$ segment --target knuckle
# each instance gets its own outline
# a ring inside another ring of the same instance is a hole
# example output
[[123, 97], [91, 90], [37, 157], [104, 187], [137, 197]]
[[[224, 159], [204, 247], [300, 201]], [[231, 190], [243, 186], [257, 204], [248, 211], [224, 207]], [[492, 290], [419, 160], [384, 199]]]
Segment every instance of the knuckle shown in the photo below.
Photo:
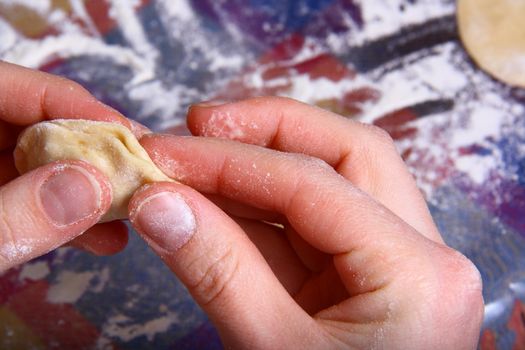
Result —
[[[408, 276], [412, 287], [402, 309], [406, 316], [406, 329], [415, 334], [421, 334], [424, 330], [421, 325], [434, 329], [434, 333], [423, 341], [425, 348], [439, 341], [443, 348], [457, 348], [457, 344], [473, 344], [477, 342], [481, 325], [483, 320], [484, 306], [482, 294], [482, 286], [480, 274], [472, 262], [458, 252], [446, 246], [434, 246], [425, 257], [421, 257], [420, 266], [416, 275]], [[406, 292], [407, 283], [399, 285], [401, 291]], [[414, 300], [420, 300], [420, 304], [414, 308]]]
[[293, 154], [289, 157], [293, 157], [296, 163], [301, 169], [303, 173], [308, 174], [324, 174], [322, 175], [330, 174], [334, 174], [336, 170], [325, 161], [319, 158], [303, 154]]
[[455, 314], [459, 318], [463, 318], [468, 314], [471, 320], [477, 320], [481, 322], [483, 315], [484, 305], [482, 293], [482, 279], [480, 273], [474, 264], [467, 258], [459, 252], [451, 248], [444, 247], [444, 255], [441, 260], [440, 273], [440, 284], [443, 295], [442, 301], [450, 305], [454, 305]]
[[196, 275], [194, 282], [189, 286], [190, 290], [197, 300], [199, 300], [203, 305], [207, 305], [219, 300], [226, 290], [228, 289], [231, 282], [237, 273], [239, 265], [237, 256], [233, 249], [228, 248], [221, 254], [216, 255], [212, 260], [203, 263], [202, 260], [209, 260], [209, 255], [206, 254], [197, 259], [194, 264], [205, 266]]
[[446, 261], [445, 270], [453, 271], [456, 277], [455, 279], [455, 283], [459, 289], [463, 291], [462, 295], [467, 295], [474, 294], [472, 296], [481, 295], [482, 287], [482, 279], [479, 271], [471, 261], [458, 251], [448, 248], [447, 251], [448, 258]]
[[371, 124], [363, 124], [366, 128], [369, 133], [374, 140], [376, 142], [379, 144], [384, 146], [393, 147], [394, 143], [393, 139], [392, 138], [388, 132], [382, 128]]

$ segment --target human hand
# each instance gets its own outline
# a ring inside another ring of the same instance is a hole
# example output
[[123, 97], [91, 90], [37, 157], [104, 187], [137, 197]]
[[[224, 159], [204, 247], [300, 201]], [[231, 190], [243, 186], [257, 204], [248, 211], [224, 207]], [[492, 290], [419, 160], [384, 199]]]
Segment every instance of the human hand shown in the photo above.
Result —
[[194, 135], [227, 138], [231, 140], [160, 135], [146, 135], [141, 142], [157, 165], [167, 174], [185, 184], [161, 183], [147, 186], [137, 192], [130, 202], [130, 220], [139, 233], [182, 281], [216, 326], [226, 347], [241, 348], [472, 349], [476, 347], [483, 315], [480, 274], [469, 260], [444, 244], [422, 197], [388, 135], [380, 129], [351, 121], [323, 110], [284, 98], [256, 98], [222, 105], [196, 105], [189, 110], [188, 125]]
[[116, 122], [128, 127], [138, 135], [142, 135], [143, 129], [125, 118], [116, 111], [102, 104], [77, 83], [63, 78], [0, 61], [0, 271], [43, 254], [69, 241], [71, 245], [85, 249], [97, 254], [110, 254], [121, 250], [127, 243], [127, 228], [122, 222], [112, 222], [94, 226], [109, 207], [111, 200], [110, 186], [105, 176], [87, 163], [70, 161], [58, 162], [42, 167], [20, 177], [15, 169], [12, 153], [19, 133], [24, 127], [43, 120], [61, 118], [78, 118]]

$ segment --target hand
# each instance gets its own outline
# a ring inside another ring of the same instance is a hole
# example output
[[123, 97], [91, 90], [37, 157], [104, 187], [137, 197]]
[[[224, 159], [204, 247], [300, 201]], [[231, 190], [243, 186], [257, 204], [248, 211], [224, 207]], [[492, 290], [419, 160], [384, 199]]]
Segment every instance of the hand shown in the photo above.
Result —
[[351, 121], [323, 110], [284, 98], [257, 98], [221, 105], [205, 104], [192, 107], [187, 118], [192, 134], [230, 139], [179, 137], [168, 135], [147, 135], [140, 141], [163, 172], [185, 184], [162, 183], [145, 187], [137, 192], [130, 203], [130, 219], [142, 236], [180, 279], [215, 324], [227, 348], [297, 348], [472, 349], [476, 347], [483, 315], [480, 275], [471, 262], [444, 244], [422, 197], [388, 135], [380, 129]]
[[[47, 165], [19, 177], [15, 168], [12, 153], [19, 133], [24, 127], [43, 120], [61, 118], [77, 118], [110, 121], [122, 124], [141, 136], [142, 130], [114, 110], [98, 101], [77, 83], [55, 76], [0, 61], [0, 271], [29, 260], [76, 238], [71, 244], [91, 251], [98, 254], [110, 254], [122, 249], [127, 241], [127, 228], [122, 222], [113, 222], [94, 226], [109, 207], [111, 200], [110, 186], [105, 176], [87, 163], [66, 161]], [[78, 236], [87, 230], [84, 235]]]

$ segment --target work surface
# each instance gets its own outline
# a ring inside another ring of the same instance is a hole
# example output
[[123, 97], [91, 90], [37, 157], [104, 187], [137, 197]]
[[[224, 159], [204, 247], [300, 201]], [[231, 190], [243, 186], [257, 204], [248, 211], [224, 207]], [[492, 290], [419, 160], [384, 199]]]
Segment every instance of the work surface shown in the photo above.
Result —
[[[525, 90], [509, 87], [490, 78], [472, 63], [459, 41], [456, 29], [454, 0], [380, 0], [226, 1], [200, 0], [107, 2], [103, 0], [38, 1], [0, 1], [0, 58], [77, 80], [103, 101], [154, 129], [184, 133], [183, 120], [187, 107], [193, 102], [217, 98], [229, 100], [258, 95], [285, 95], [326, 108], [353, 119], [373, 123], [389, 131], [426, 196], [433, 215], [447, 243], [463, 252], [477, 265], [483, 277], [486, 317], [480, 345], [481, 349], [523, 349], [525, 342], [525, 123]], [[221, 348], [215, 330], [167, 268], [133, 233], [128, 247], [117, 256], [100, 258], [66, 247], [0, 275], [0, 348], [9, 348], [17, 344], [38, 348], [109, 349]]]

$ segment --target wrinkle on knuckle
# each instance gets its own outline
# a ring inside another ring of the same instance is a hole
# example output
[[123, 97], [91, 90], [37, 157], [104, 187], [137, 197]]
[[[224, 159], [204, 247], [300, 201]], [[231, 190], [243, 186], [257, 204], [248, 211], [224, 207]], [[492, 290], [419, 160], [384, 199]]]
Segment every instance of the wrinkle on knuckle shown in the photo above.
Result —
[[283, 173], [288, 173], [295, 174], [292, 184], [294, 185], [290, 197], [290, 202], [294, 202], [294, 198], [298, 195], [302, 193], [305, 188], [312, 184], [319, 184], [319, 178], [327, 175], [333, 169], [325, 162], [319, 159], [306, 155], [302, 154], [290, 155], [292, 154], [285, 155], [289, 158], [283, 163], [286, 169], [283, 169]]
[[47, 113], [48, 96], [49, 88], [49, 84], [48, 82], [42, 86], [40, 93], [39, 105], [40, 111], [41, 119], [48, 119], [49, 117]]
[[[96, 101], [95, 97], [84, 87], [80, 83], [61, 76], [53, 76], [46, 80], [46, 83], [42, 85], [40, 92], [40, 108], [43, 119], [49, 119], [54, 116], [52, 107], [56, 100], [57, 95], [63, 98], [68, 98], [69, 94], [73, 93], [75, 95], [81, 96], [87, 101]], [[64, 117], [59, 115], [58, 117]]]
[[[237, 256], [233, 249], [229, 248], [212, 260], [208, 262], [204, 262], [205, 267], [190, 288], [195, 297], [204, 305], [209, 305], [220, 299], [224, 292], [228, 289], [231, 282], [237, 273], [239, 268], [239, 264]], [[192, 264], [199, 264], [203, 263], [202, 260], [208, 259], [208, 254], [204, 254]]]
[[11, 222], [10, 221], [5, 210], [6, 207], [4, 202], [5, 200], [0, 191], [0, 266], [4, 266], [12, 263], [14, 257], [18, 256], [19, 250], [18, 246], [16, 243], [16, 234]]
[[325, 161], [319, 158], [303, 154], [295, 154], [289, 156], [294, 157], [294, 162], [288, 162], [291, 164], [295, 164], [298, 173], [302, 174], [306, 177], [315, 176], [327, 176], [336, 174], [336, 170]]
[[277, 123], [274, 130], [272, 134], [269, 138], [265, 143], [265, 146], [273, 149], [277, 149], [280, 148], [280, 144], [282, 141], [282, 133], [284, 129], [285, 118], [284, 111], [281, 109], [277, 109], [277, 110], [270, 112], [274, 114], [277, 121]]
[[214, 190], [220, 194], [226, 196], [230, 193], [228, 192], [229, 186], [231, 169], [235, 166], [235, 160], [228, 157], [225, 157], [222, 161], [217, 167], [215, 187]]

